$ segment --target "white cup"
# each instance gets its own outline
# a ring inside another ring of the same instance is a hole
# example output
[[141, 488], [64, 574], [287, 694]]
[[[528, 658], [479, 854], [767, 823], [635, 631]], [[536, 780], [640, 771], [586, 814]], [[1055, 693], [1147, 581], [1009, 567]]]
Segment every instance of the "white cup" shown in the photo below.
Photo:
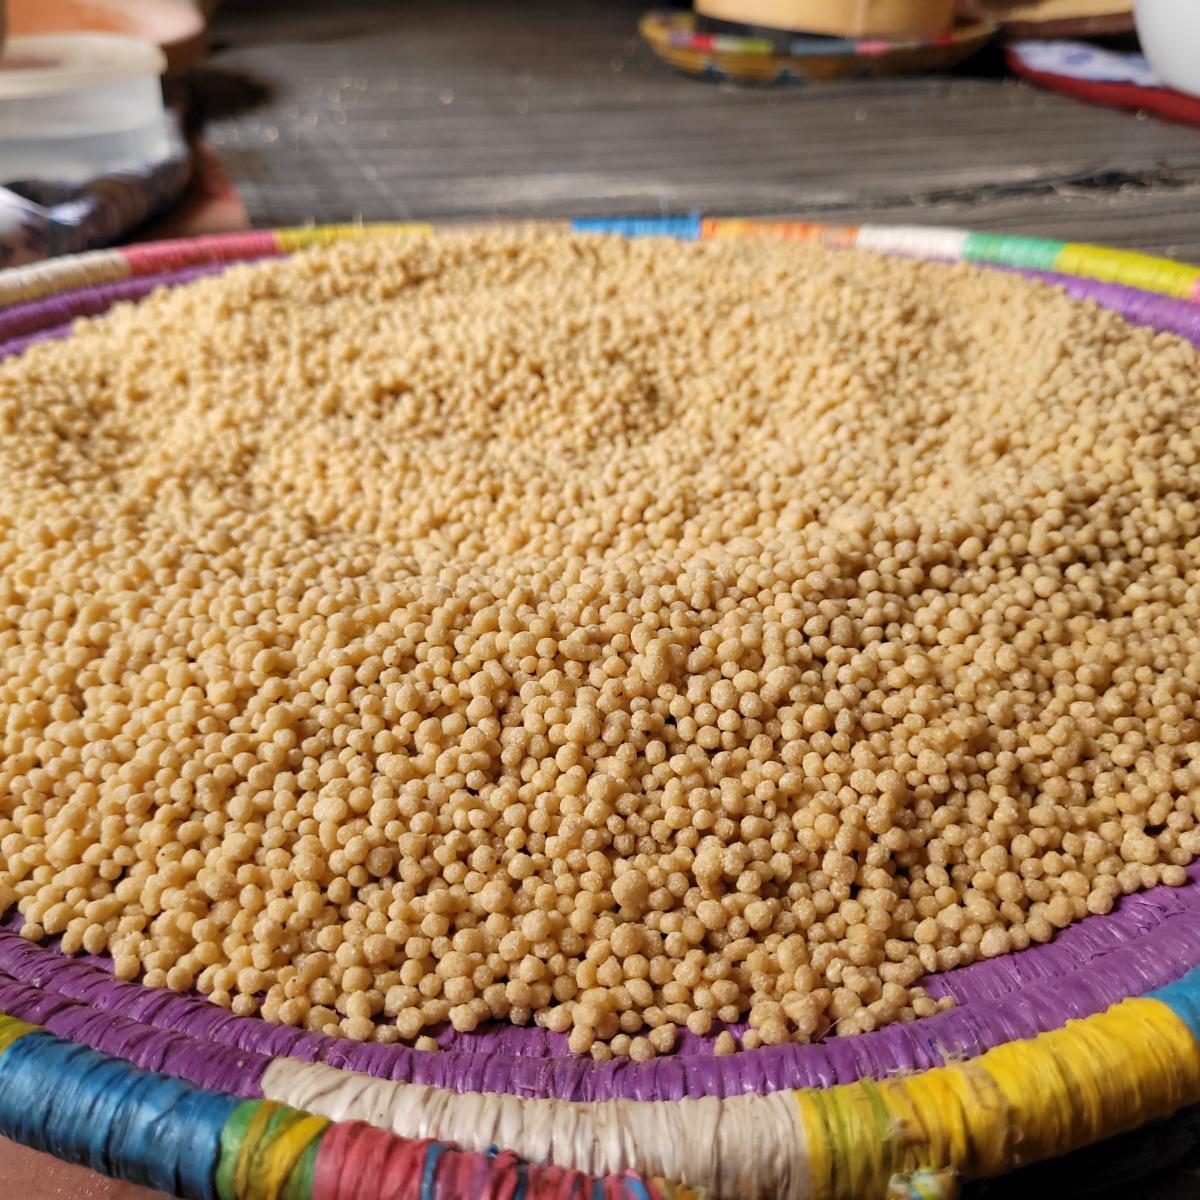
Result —
[[1135, 18], [1142, 50], [1155, 73], [1167, 86], [1200, 98], [1200, 0], [1135, 0]]

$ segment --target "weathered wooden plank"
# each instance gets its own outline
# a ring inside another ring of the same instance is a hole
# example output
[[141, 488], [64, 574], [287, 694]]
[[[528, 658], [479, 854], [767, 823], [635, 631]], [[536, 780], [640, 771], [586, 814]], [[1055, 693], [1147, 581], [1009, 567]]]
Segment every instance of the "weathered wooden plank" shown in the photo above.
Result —
[[[1082, 105], [1007, 81], [966, 76], [843, 82], [792, 89], [739, 89], [686, 78], [666, 68], [641, 47], [633, 30], [642, 6], [626, 0], [472, 4], [457, 0], [422, 6], [353, 0], [334, 5], [247, 2], [225, 8], [213, 32], [227, 46], [217, 61], [268, 81], [276, 94], [265, 108], [213, 126], [212, 135], [256, 222], [277, 224], [354, 219], [513, 217], [628, 212], [798, 213], [819, 219], [933, 221], [1102, 241], [1200, 257], [1200, 221], [1191, 215], [1200, 178], [1200, 137], [1192, 130]], [[1148, 185], [1136, 191], [1113, 190], [1122, 177]]]

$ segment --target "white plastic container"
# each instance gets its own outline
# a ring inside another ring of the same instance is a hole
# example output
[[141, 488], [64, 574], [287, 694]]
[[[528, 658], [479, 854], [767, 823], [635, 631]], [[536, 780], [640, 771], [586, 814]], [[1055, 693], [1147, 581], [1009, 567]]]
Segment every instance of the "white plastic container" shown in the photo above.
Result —
[[1167, 86], [1200, 98], [1200, 0], [1135, 0], [1135, 20], [1143, 52], [1154, 72]]
[[166, 64], [162, 51], [151, 43], [111, 34], [85, 33], [10, 38], [0, 57], [0, 182], [32, 179], [78, 183], [120, 166], [162, 158], [170, 149], [160, 78]]

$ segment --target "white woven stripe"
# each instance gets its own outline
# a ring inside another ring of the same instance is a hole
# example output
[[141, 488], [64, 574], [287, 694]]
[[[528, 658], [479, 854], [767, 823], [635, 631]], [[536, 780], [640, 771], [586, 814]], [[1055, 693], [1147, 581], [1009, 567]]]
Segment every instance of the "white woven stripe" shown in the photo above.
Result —
[[950, 228], [903, 226], [880, 226], [864, 225], [859, 228], [855, 240], [855, 247], [910, 257], [956, 260], [961, 258], [970, 231]]
[[273, 1060], [262, 1080], [263, 1097], [336, 1120], [361, 1120], [404, 1137], [442, 1139], [467, 1150], [508, 1149], [533, 1162], [551, 1163], [596, 1175], [617, 1174], [628, 1170], [708, 1189], [716, 1196], [733, 1200], [812, 1200], [805, 1143], [797, 1107], [790, 1091], [732, 1097], [651, 1101], [614, 1100], [582, 1103], [475, 1092], [461, 1093], [423, 1085], [390, 1081], [289, 1058]]
[[108, 249], [92, 251], [17, 267], [0, 272], [0, 307], [35, 300], [73, 288], [120, 280], [132, 277], [132, 269], [120, 250]]

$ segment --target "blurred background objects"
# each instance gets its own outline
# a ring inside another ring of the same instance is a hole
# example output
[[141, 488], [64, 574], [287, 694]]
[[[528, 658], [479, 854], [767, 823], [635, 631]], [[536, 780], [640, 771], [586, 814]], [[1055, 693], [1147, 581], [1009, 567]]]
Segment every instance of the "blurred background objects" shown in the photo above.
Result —
[[115, 163], [88, 182], [15, 178], [0, 151], [0, 181], [10, 188], [3, 208], [34, 231], [15, 252], [8, 232], [9, 261], [175, 232], [327, 222], [682, 213], [951, 224], [1111, 243], [1186, 258], [1200, 256], [1200, 234], [1192, 217], [1200, 174], [1200, 142], [1182, 123], [1199, 119], [1200, 101], [1165, 86], [1137, 51], [1131, 0], [868, 0], [705, 0], [647, 11], [643, 0], [449, 0], [430, 6], [391, 0], [228, 0], [220, 6], [176, 0], [8, 0], [13, 39], [0, 68], [0, 84], [13, 73], [14, 46], [35, 30], [93, 29], [155, 41], [167, 59], [164, 87], [175, 131], [171, 154]]

